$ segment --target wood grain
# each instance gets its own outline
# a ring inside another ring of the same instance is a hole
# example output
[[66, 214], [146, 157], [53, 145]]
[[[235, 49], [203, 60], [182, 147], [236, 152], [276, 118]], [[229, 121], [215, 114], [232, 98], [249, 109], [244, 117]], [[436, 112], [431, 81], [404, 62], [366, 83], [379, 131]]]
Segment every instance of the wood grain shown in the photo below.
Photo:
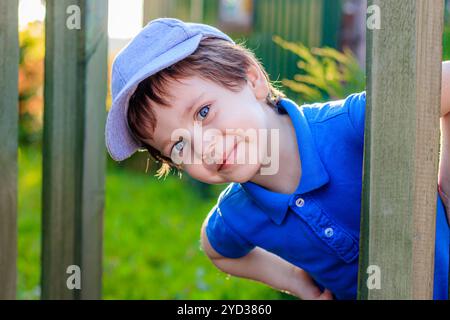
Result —
[[[359, 299], [431, 299], [433, 291], [434, 252], [439, 142], [439, 130], [443, 18], [443, 0], [370, 0], [368, 5], [378, 5], [381, 10], [381, 30], [367, 30], [367, 100], [360, 251]], [[381, 289], [368, 289], [366, 284], [367, 278], [366, 270], [369, 265], [378, 265], [381, 271]]]
[[[105, 102], [107, 86], [107, 0], [90, 1], [84, 0], [48, 0], [46, 25], [45, 96], [43, 163], [43, 190], [42, 299], [99, 299], [101, 295], [102, 251], [102, 225], [104, 201], [104, 179], [106, 160], [104, 137], [104, 129], [106, 118]], [[65, 282], [70, 275], [65, 272], [70, 265], [78, 265], [81, 269], [81, 290], [69, 290]], [[81, 14], [81, 28], [72, 30], [67, 27], [66, 21], [69, 16], [66, 9], [71, 5], [79, 6]]]
[[18, 130], [18, 76], [19, 54], [18, 31], [18, 0], [0, 0], [0, 92], [1, 96], [0, 103], [0, 136], [3, 140], [0, 144], [0, 260], [0, 299], [16, 299], [16, 283], [17, 273], [16, 269], [17, 249], [17, 182]]

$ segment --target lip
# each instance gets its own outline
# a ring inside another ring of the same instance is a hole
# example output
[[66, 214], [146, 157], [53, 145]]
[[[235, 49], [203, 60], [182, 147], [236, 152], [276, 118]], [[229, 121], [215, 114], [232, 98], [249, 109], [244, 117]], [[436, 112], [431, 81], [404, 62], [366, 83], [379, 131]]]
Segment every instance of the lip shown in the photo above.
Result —
[[216, 171], [221, 171], [225, 170], [233, 165], [235, 163], [229, 163], [227, 162], [231, 155], [236, 151], [237, 144], [237, 142], [231, 150], [229, 154], [227, 156], [224, 152], [223, 161], [221, 165], [220, 163]]

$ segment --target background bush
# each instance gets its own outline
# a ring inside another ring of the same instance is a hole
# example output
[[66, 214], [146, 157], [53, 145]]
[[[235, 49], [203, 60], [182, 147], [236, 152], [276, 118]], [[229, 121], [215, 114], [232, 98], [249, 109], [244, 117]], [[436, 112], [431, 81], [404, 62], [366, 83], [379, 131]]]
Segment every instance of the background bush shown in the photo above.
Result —
[[19, 143], [26, 144], [35, 143], [39, 143], [42, 138], [43, 110], [43, 88], [44, 66], [45, 49], [44, 34], [44, 24], [38, 21], [29, 24], [28, 27], [20, 31], [19, 36], [20, 51], [19, 70]]
[[278, 36], [274, 36], [273, 41], [283, 48], [295, 54], [299, 59], [296, 65], [299, 71], [294, 77], [294, 79], [282, 79], [282, 85], [299, 94], [300, 104], [305, 103], [310, 103], [341, 99], [353, 93], [365, 90], [365, 72], [360, 66], [358, 60], [350, 50], [344, 48], [344, 53], [332, 48], [327, 47], [321, 48], [309, 48], [301, 43], [296, 43], [287, 41]]

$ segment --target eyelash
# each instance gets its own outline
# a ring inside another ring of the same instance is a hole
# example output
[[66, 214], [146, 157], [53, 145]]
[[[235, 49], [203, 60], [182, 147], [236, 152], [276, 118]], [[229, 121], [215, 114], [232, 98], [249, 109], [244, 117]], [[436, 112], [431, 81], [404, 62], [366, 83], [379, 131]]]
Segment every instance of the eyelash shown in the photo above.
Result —
[[[206, 115], [202, 120], [203, 121], [208, 116], [210, 109], [211, 105], [205, 105], [200, 108], [200, 109], [196, 114], [197, 117], [204, 108], [208, 108], [208, 113]], [[181, 136], [178, 141], [173, 145], [171, 149], [170, 154], [172, 154], [174, 149], [178, 143], [183, 142], [183, 140]], [[182, 148], [181, 151], [183, 150]]]

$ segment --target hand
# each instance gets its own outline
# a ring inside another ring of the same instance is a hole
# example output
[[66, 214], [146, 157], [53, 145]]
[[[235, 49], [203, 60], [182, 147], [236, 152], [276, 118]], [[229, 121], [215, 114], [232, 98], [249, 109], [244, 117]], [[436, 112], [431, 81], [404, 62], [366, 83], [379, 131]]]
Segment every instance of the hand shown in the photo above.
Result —
[[310, 275], [306, 272], [298, 267], [294, 267], [292, 271], [291, 279], [289, 287], [288, 292], [289, 293], [303, 300], [333, 300], [332, 292], [330, 290], [326, 289], [322, 292], [316, 285]]
[[325, 289], [325, 291], [321, 293], [319, 297], [315, 300], [333, 300], [333, 296], [331, 291], [329, 289]]

